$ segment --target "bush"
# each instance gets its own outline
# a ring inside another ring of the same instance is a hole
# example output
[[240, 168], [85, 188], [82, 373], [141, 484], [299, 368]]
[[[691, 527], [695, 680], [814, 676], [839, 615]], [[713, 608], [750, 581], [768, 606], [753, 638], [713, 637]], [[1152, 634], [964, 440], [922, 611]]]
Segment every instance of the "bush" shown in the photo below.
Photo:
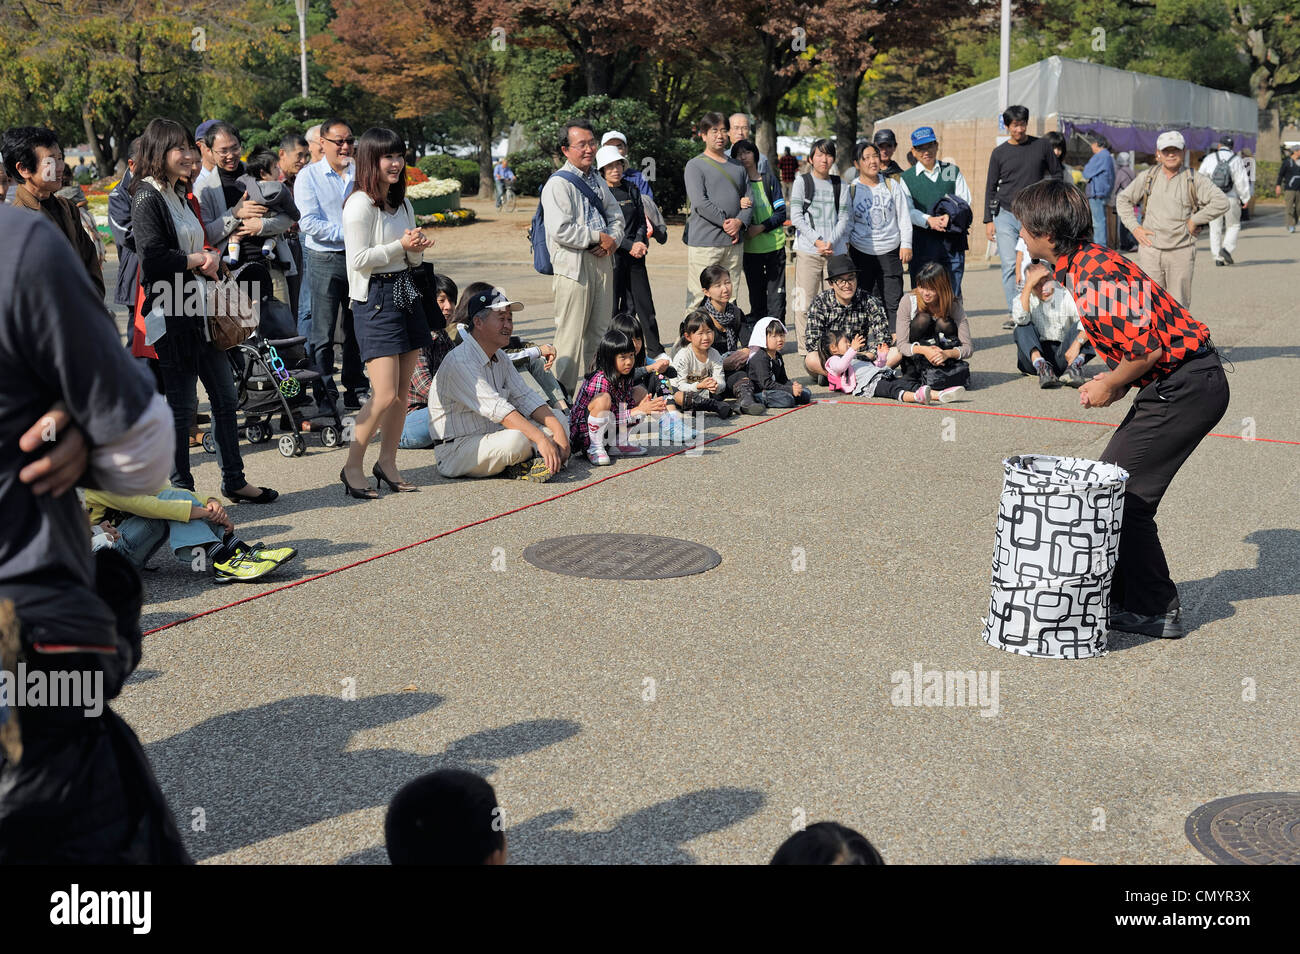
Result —
[[557, 168], [554, 160], [537, 148], [529, 148], [510, 155], [510, 165], [516, 176], [515, 192], [522, 196], [540, 196], [541, 187], [552, 172]]
[[461, 181], [461, 195], [477, 195], [479, 188], [479, 168], [476, 160], [464, 159], [444, 154], [434, 154], [421, 157], [416, 163], [417, 168], [432, 179], [442, 179], [453, 178]]
[[1264, 197], [1273, 197], [1281, 162], [1256, 160], [1256, 172], [1255, 197]]

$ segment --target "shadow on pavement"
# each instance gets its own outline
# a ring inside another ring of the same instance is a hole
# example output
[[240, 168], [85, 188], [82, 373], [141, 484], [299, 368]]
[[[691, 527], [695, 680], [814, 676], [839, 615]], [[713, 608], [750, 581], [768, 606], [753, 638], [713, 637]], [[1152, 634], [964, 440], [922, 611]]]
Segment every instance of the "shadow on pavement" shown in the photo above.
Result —
[[[762, 793], [752, 789], [722, 788], [698, 791], [668, 800], [622, 817], [609, 830], [590, 832], [573, 831], [556, 827], [573, 821], [578, 813], [568, 809], [549, 812], [505, 829], [510, 864], [693, 864], [696, 859], [682, 845], [691, 840], [732, 826], [755, 814], [766, 801]], [[340, 864], [385, 864], [388, 858], [382, 844], [340, 860]], [[508, 803], [508, 793], [497, 792], [504, 805]]]
[[[413, 777], [441, 768], [459, 768], [485, 775], [498, 771], [498, 763], [577, 736], [582, 726], [569, 720], [534, 720], [472, 734], [450, 744], [441, 754], [423, 755], [392, 749], [348, 749], [354, 734], [424, 714], [440, 705], [444, 698], [433, 693], [403, 692], [346, 700], [332, 696], [301, 696], [218, 716], [146, 748], [148, 755], [192, 856], [204, 859], [362, 809], [386, 805], [399, 788]], [[197, 809], [203, 809], [207, 830], [195, 832], [191, 826]]]

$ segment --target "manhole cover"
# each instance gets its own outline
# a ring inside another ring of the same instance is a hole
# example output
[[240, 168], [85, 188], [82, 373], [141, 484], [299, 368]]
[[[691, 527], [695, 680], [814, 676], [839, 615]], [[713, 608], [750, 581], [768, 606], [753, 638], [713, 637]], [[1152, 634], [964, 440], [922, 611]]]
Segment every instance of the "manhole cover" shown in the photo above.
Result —
[[1216, 800], [1199, 807], [1190, 814], [1185, 825], [1186, 836], [1200, 852], [1219, 864], [1264, 865], [1300, 865], [1300, 793], [1259, 793], [1239, 795]]
[[524, 549], [524, 559], [540, 568], [561, 574], [596, 579], [653, 580], [698, 574], [713, 568], [721, 562], [720, 554], [708, 547], [689, 541], [643, 534], [585, 534], [546, 539]]

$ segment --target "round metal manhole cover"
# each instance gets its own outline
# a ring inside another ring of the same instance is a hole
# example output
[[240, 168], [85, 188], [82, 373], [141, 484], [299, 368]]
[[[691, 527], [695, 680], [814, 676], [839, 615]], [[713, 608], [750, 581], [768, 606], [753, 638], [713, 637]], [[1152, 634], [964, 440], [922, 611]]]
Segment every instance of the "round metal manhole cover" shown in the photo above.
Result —
[[644, 534], [584, 534], [547, 539], [531, 545], [524, 550], [523, 558], [536, 567], [560, 574], [595, 579], [654, 580], [699, 574], [716, 567], [721, 561], [720, 555], [712, 549], [690, 541]]
[[1190, 814], [1185, 825], [1186, 836], [1198, 850], [1218, 864], [1235, 865], [1300, 865], [1300, 792], [1246, 794], [1219, 799], [1199, 807]]

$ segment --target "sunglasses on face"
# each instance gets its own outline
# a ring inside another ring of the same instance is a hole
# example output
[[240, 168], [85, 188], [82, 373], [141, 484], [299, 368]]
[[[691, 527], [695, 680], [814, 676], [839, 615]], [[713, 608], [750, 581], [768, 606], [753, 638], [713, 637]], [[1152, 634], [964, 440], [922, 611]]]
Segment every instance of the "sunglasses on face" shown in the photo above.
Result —
[[345, 145], [350, 146], [354, 145], [356, 141], [355, 137], [349, 137], [342, 139], [330, 139], [325, 137], [321, 137], [322, 141], [332, 143], [337, 146], [341, 146]]

